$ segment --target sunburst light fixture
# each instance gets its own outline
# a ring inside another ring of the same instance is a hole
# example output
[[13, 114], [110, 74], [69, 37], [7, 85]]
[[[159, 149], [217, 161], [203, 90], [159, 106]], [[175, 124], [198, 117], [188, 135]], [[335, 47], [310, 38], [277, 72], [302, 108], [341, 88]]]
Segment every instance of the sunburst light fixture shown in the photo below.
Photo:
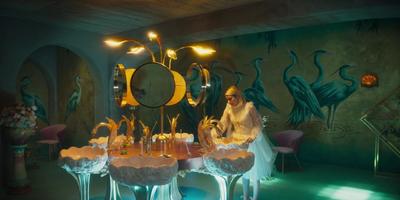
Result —
[[165, 52], [163, 50], [161, 40], [158, 34], [152, 31], [147, 32], [147, 37], [150, 42], [155, 41], [159, 48], [160, 56], [157, 60], [154, 53], [148, 46], [141, 42], [137, 40], [133, 39], [108, 39], [104, 41], [106, 45], [113, 48], [117, 48], [122, 46], [127, 43], [133, 43], [135, 46], [130, 47], [128, 52], [125, 53], [132, 54], [136, 55], [142, 53], [145, 49], [152, 59], [152, 62], [156, 62], [165, 65], [166, 60], [168, 56], [168, 68], [171, 69], [171, 65], [173, 60], [177, 60], [178, 58], [177, 54], [180, 50], [185, 49], [192, 49], [197, 55], [202, 56], [207, 56], [211, 55], [217, 51], [212, 48], [200, 45], [189, 45], [180, 47], [175, 49], [169, 48], [166, 49]]
[[[131, 44], [126, 54], [138, 55], [146, 51], [151, 57], [151, 62], [147, 62], [134, 68], [126, 69], [122, 64], [118, 64], [114, 69], [114, 98], [118, 106], [122, 107], [126, 105], [136, 106], [141, 105], [150, 108], [160, 108], [160, 136], [164, 133], [163, 129], [164, 115], [164, 106], [171, 106], [176, 104], [182, 100], [186, 93], [186, 82], [182, 75], [177, 72], [172, 70], [172, 61], [179, 59], [177, 53], [183, 49], [192, 49], [198, 56], [206, 56], [217, 52], [212, 48], [200, 45], [185, 45], [175, 49], [171, 48], [163, 49], [161, 39], [159, 35], [152, 31], [148, 31], [147, 35], [148, 42], [142, 42], [135, 39], [126, 38], [120, 39], [108, 39], [103, 42], [108, 46], [114, 48], [123, 47], [121, 46]], [[149, 48], [148, 44], [155, 44], [158, 48], [159, 53], [156, 54], [152, 51], [156, 48]], [[162, 87], [162, 92], [159, 91]]]

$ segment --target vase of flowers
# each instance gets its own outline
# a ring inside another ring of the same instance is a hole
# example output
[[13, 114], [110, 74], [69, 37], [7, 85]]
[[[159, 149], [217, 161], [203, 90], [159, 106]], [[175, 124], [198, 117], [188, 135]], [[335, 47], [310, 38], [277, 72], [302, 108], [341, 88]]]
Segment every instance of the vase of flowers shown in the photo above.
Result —
[[2, 128], [2, 133], [6, 141], [9, 145], [8, 161], [7, 172], [7, 178], [8, 192], [14, 194], [21, 194], [30, 191], [29, 180], [28, 182], [25, 166], [25, 150], [27, 141], [34, 132], [35, 127], [36, 123], [35, 107], [31, 107], [20, 104], [16, 104], [16, 105], [4, 108], [0, 114], [0, 124]]
[[3, 134], [5, 134], [5, 139], [12, 145], [21, 145], [26, 144], [27, 139], [34, 133], [34, 129], [36, 125], [35, 106], [31, 107], [21, 104], [17, 104], [9, 107], [5, 107], [2, 111], [0, 115], [0, 124], [3, 129]]

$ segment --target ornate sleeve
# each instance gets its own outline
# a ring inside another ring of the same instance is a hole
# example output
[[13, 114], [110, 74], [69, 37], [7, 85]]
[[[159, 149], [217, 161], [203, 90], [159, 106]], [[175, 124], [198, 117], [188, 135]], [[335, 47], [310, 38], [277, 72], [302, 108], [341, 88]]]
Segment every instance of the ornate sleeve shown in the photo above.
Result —
[[254, 106], [252, 102], [249, 102], [248, 104], [249, 114], [251, 118], [251, 120], [253, 124], [253, 126], [251, 130], [251, 136], [255, 138], [256, 138], [259, 133], [261, 133], [263, 127], [262, 126], [262, 120], [260, 115]]

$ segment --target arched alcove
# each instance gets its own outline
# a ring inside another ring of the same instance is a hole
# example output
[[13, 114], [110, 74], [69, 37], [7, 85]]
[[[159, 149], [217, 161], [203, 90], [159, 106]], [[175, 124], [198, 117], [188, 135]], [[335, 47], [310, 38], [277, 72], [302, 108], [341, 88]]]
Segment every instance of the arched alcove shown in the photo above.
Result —
[[[49, 45], [39, 48], [34, 51], [25, 59], [20, 68], [17, 79], [17, 93], [20, 93], [20, 82], [23, 78], [30, 77], [31, 81], [28, 91], [37, 96], [41, 97], [45, 106], [48, 118], [50, 124], [62, 123], [68, 125], [65, 134], [65, 138], [63, 145], [68, 146], [72, 145], [76, 146], [85, 145], [90, 137], [90, 132], [95, 123], [96, 107], [96, 99], [101, 91], [101, 77], [94, 66], [86, 59], [71, 49], [55, 45]], [[39, 122], [39, 129], [47, 124]], [[17, 99], [22, 100], [21, 94], [17, 94]]]

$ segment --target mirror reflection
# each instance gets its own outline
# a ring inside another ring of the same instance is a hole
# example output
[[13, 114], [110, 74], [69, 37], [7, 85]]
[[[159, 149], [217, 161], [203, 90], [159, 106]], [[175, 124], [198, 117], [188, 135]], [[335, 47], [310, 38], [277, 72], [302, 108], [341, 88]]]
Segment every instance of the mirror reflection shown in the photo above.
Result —
[[165, 66], [159, 63], [155, 63], [151, 62], [143, 65], [137, 68], [134, 73], [131, 80], [131, 90], [134, 97], [140, 104], [147, 107], [154, 108], [162, 106], [166, 104], [173, 97], [175, 89], [175, 84], [173, 76], [170, 70]]

